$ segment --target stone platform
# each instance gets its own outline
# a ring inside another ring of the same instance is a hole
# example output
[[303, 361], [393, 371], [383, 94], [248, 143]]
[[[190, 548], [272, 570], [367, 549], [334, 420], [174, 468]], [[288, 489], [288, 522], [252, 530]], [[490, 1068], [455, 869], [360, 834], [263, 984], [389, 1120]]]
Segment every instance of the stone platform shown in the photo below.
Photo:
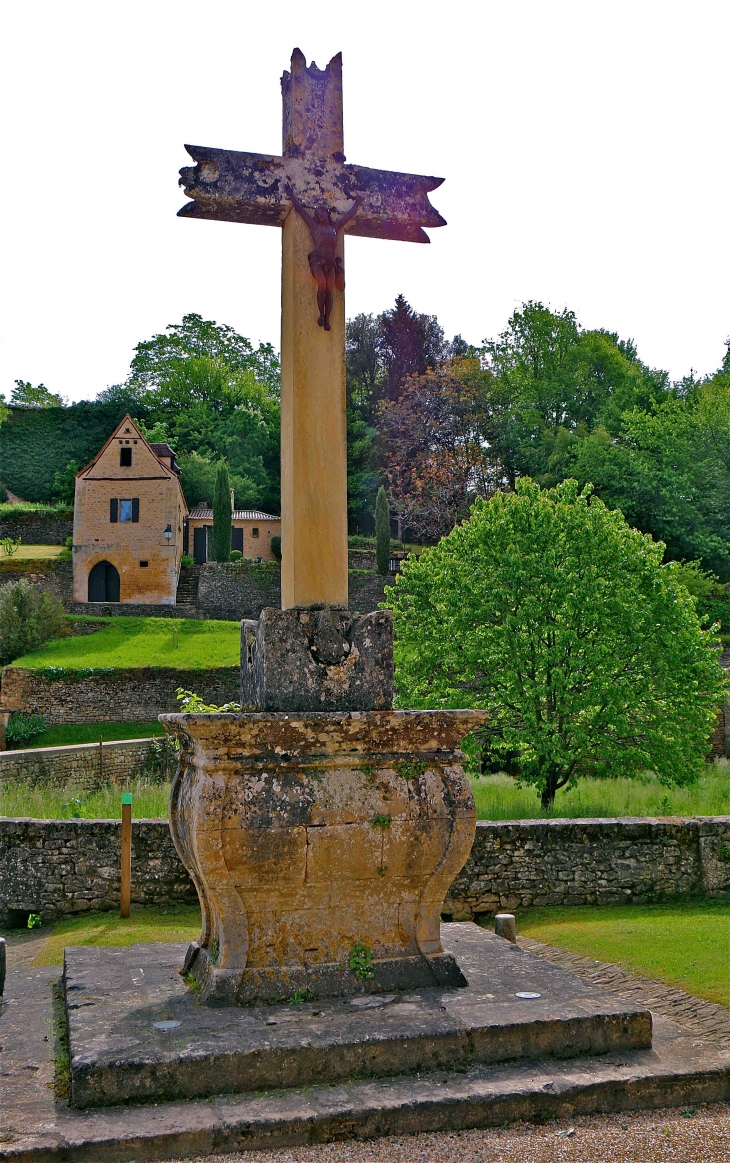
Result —
[[651, 1014], [640, 1005], [618, 999], [471, 923], [443, 925], [443, 940], [467, 976], [469, 986], [458, 989], [428, 988], [386, 995], [367, 995], [284, 1005], [213, 1008], [200, 1005], [178, 973], [184, 946], [158, 944], [116, 948], [68, 948], [64, 974], [70, 1049], [72, 1103], [78, 1107], [106, 1106], [130, 1100], [159, 1100], [343, 1082], [354, 1077], [374, 1077], [441, 1070], [460, 1072], [477, 1065], [548, 1056], [565, 1059], [588, 1055], [634, 1051], [651, 1047]]

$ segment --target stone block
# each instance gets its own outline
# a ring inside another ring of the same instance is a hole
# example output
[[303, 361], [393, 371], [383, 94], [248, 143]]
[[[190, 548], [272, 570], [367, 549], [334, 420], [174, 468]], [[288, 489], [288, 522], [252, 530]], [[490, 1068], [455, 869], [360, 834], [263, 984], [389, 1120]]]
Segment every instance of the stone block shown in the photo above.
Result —
[[241, 705], [249, 711], [353, 711], [386, 710], [392, 707], [393, 693], [392, 619], [389, 611], [377, 611], [361, 616], [331, 606], [318, 609], [264, 609], [258, 621], [242, 621], [241, 677]]

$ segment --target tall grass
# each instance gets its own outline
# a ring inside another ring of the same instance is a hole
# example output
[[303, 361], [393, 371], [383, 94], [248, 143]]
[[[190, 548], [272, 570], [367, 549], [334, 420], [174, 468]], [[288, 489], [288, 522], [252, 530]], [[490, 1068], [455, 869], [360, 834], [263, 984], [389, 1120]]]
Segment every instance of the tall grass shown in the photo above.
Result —
[[505, 774], [471, 779], [478, 818], [492, 820], [568, 818], [602, 818], [660, 816], [730, 815], [730, 763], [725, 759], [707, 765], [698, 783], [691, 787], [681, 788], [666, 787], [650, 776], [639, 779], [582, 779], [571, 791], [559, 791], [552, 811], [547, 813], [542, 810], [535, 788], [517, 786], [516, 781]]
[[[51, 819], [87, 818], [92, 819], [121, 819], [121, 787], [106, 785], [90, 792], [71, 784], [64, 786], [32, 785], [21, 782], [8, 782], [0, 785], [0, 816]], [[124, 783], [124, 790], [133, 793], [132, 815], [137, 818], [167, 818], [170, 783], [156, 783], [143, 779]]]

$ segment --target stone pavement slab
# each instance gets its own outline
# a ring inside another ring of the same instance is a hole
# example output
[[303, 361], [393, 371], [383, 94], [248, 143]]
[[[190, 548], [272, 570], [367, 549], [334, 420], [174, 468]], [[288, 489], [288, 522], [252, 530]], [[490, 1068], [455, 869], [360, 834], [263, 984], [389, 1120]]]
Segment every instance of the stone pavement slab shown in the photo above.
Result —
[[64, 975], [69, 1036], [72, 1103], [76, 1107], [104, 1106], [130, 1100], [193, 1097], [217, 1094], [223, 1089], [236, 1093], [346, 1081], [354, 1076], [372, 1077], [439, 1070], [465, 1070], [474, 1064], [550, 1056], [566, 1058], [651, 1047], [651, 1015], [640, 1003], [622, 1000], [471, 923], [443, 925], [442, 938], [466, 975], [470, 985], [457, 989], [429, 988], [408, 992], [320, 1000], [304, 1004], [213, 1007], [202, 1005], [180, 977], [185, 945], [154, 944], [117, 948], [66, 948]]

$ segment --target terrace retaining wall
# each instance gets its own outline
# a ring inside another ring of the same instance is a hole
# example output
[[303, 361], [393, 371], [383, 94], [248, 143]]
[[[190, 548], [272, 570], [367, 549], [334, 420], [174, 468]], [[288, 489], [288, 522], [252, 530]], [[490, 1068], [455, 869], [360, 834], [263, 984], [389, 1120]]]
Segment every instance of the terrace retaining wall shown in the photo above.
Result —
[[[713, 895], [730, 895], [730, 816], [687, 819], [584, 820], [479, 822], [471, 858], [450, 889], [443, 912], [457, 919], [487, 916], [502, 909], [519, 910], [538, 905], [580, 905], [602, 903], [638, 903], [676, 899], [704, 892]], [[0, 924], [11, 924], [16, 913], [37, 912], [47, 921], [88, 909], [116, 909], [119, 903], [120, 829], [119, 821], [43, 821], [0, 818]], [[133, 821], [132, 901], [136, 903], [170, 905], [196, 901], [194, 888], [174, 849], [167, 821]]]
[[0, 752], [0, 784], [22, 781], [34, 785], [62, 785], [72, 784], [80, 789], [89, 790], [106, 783], [119, 784], [149, 772], [151, 739], [138, 739], [112, 742], [81, 744], [41, 748], [27, 748]]
[[73, 512], [45, 514], [29, 511], [29, 512], [0, 518], [0, 539], [9, 537], [16, 541], [19, 537], [23, 545], [64, 545], [67, 538], [73, 535]]
[[[264, 607], [281, 607], [281, 571], [278, 565], [244, 561], [239, 563], [208, 563], [200, 567], [198, 592], [196, 607], [206, 617], [226, 620], [257, 619]], [[394, 579], [374, 573], [362, 573], [351, 570], [349, 574], [349, 606], [351, 610], [366, 613], [376, 609], [384, 596], [384, 587]]]
[[176, 697], [177, 688], [192, 689], [208, 703], [219, 705], [240, 699], [240, 671], [238, 666], [193, 670], [166, 668], [87, 668], [74, 671], [63, 668], [36, 670], [10, 666], [3, 668], [0, 701], [5, 708], [43, 715], [48, 726], [71, 723], [120, 722], [141, 722], [154, 720], [160, 713], [179, 711], [180, 707]]

